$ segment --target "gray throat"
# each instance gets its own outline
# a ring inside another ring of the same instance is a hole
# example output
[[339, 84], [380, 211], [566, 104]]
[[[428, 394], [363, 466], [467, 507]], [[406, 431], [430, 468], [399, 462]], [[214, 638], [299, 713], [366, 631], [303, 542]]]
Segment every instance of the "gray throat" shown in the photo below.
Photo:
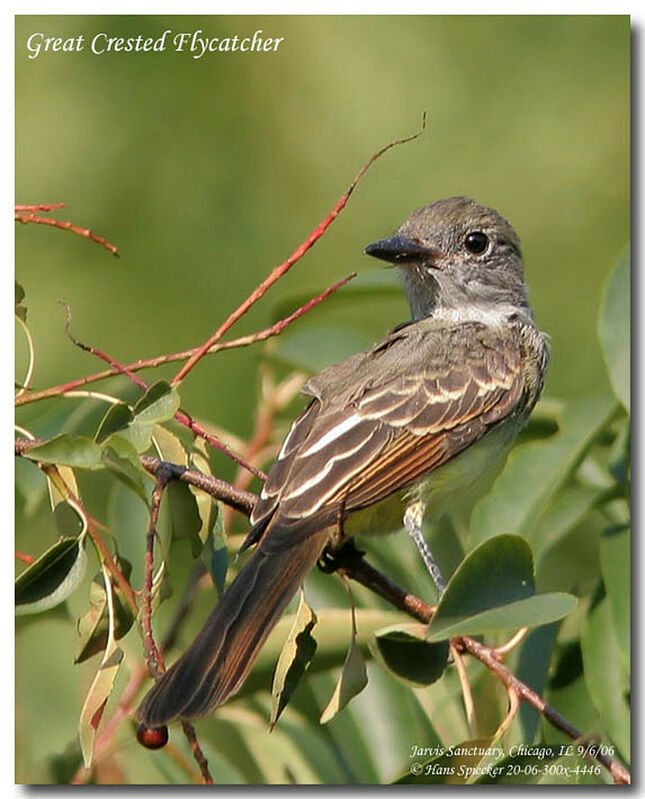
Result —
[[398, 269], [410, 307], [413, 322], [430, 317], [468, 321], [478, 318], [487, 317], [491, 318], [515, 314], [525, 323], [534, 324], [533, 313], [528, 302], [525, 283], [507, 285], [475, 283], [457, 283], [452, 279], [438, 272], [431, 272], [422, 267], [408, 267]]

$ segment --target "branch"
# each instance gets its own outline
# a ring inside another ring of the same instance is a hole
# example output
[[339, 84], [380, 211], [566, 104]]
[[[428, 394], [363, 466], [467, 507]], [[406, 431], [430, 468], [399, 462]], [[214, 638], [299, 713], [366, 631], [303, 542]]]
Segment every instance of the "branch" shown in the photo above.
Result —
[[[451, 639], [454, 645], [468, 652], [482, 663], [501, 680], [507, 689], [515, 693], [519, 699], [530, 705], [546, 718], [549, 723], [572, 740], [576, 740], [583, 737], [583, 732], [577, 729], [527, 685], [520, 680], [501, 662], [493, 649], [470, 637], [463, 636]], [[347, 576], [363, 585], [399, 609], [404, 611], [416, 619], [427, 624], [433, 616], [434, 608], [396, 585], [384, 575], [364, 560], [361, 552], [351, 553], [339, 570]], [[595, 750], [592, 756], [608, 770], [616, 784], [630, 784], [630, 774], [620, 763]]]
[[150, 474], [157, 475], [161, 469], [170, 469], [172, 479], [177, 479], [204, 491], [214, 498], [239, 511], [249, 517], [257, 498], [255, 494], [235, 487], [224, 480], [178, 465], [162, 461], [152, 456], [142, 455], [140, 459], [142, 465]]
[[[196, 435], [202, 438], [225, 454], [240, 466], [250, 471], [255, 476], [265, 480], [266, 476], [262, 471], [248, 464], [229, 447], [195, 421], [189, 414], [180, 408], [174, 415], [174, 419], [180, 424], [188, 428]], [[70, 329], [71, 325], [70, 307], [63, 303], [67, 310], [67, 319], [65, 327], [65, 331], [72, 342], [78, 347], [107, 362], [118, 372], [125, 375], [144, 392], [149, 388], [148, 384], [131, 371], [127, 367], [98, 348], [85, 344], [73, 336]]]
[[15, 205], [15, 221], [24, 224], [32, 223], [45, 225], [68, 231], [88, 239], [98, 244], [106, 249], [116, 256], [120, 255], [119, 254], [117, 247], [111, 244], [103, 237], [99, 236], [89, 229], [80, 227], [75, 225], [69, 221], [63, 221], [41, 216], [39, 212], [48, 212], [65, 207], [65, 203], [55, 203], [53, 204], [25, 205]]
[[384, 154], [393, 147], [410, 142], [419, 137], [426, 127], [426, 116], [424, 112], [421, 128], [411, 136], [390, 142], [369, 158], [356, 175], [345, 192], [326, 217], [312, 232], [306, 240], [282, 263], [275, 267], [269, 274], [229, 316], [225, 321], [191, 357], [177, 373], [170, 383], [173, 385], [179, 384], [209, 350], [257, 302], [261, 299], [268, 290], [293, 267], [318, 240], [323, 236], [327, 229], [343, 210], [355, 188], [369, 168]]
[[[223, 480], [180, 465], [169, 463], [151, 456], [141, 455], [140, 460], [144, 469], [154, 476], [158, 476], [161, 470], [168, 470], [172, 479], [176, 479], [198, 488], [247, 516], [251, 513], [256, 500], [256, 494], [235, 487]], [[21, 457], [28, 451], [45, 443], [45, 439], [38, 439], [16, 438], [15, 443], [15, 455]]]
[[156, 482], [151, 496], [149, 525], [146, 535], [146, 544], [144, 558], [144, 578], [142, 626], [144, 646], [146, 654], [146, 661], [150, 675], [155, 679], [159, 679], [165, 670], [165, 666], [162, 655], [155, 643], [152, 630], [152, 594], [154, 575], [154, 544], [157, 534], [157, 527], [160, 507], [164, 491], [169, 480], [172, 479], [166, 468], [160, 467], [156, 476]]
[[[115, 367], [91, 375], [37, 391], [28, 391], [18, 396], [15, 401], [16, 407], [47, 398], [64, 395], [75, 389], [81, 388], [90, 383], [110, 378], [123, 373], [127, 374], [148, 368], [154, 368], [168, 363], [187, 360], [200, 349], [196, 347], [188, 350], [141, 359], [125, 365], [120, 369]], [[213, 354], [220, 351], [244, 347], [267, 340], [280, 334], [291, 324], [310, 311], [356, 276], [356, 273], [352, 273], [311, 299], [288, 316], [261, 330], [229, 341], [215, 343], [206, 354]]]
[[[397, 608], [425, 624], [429, 623], [435, 609], [416, 596], [404, 590], [367, 562], [358, 549], [341, 550], [339, 572], [358, 582]], [[470, 637], [464, 636], [451, 639], [452, 644], [462, 651], [467, 651], [481, 662], [502, 681], [506, 688], [535, 709], [553, 726], [574, 741], [583, 737], [583, 733], [571, 724], [535, 692], [512, 673], [501, 661], [499, 652]], [[256, 499], [255, 494], [237, 489], [221, 480], [146, 456], [142, 456], [142, 462], [147, 470], [156, 475], [161, 468], [170, 470], [170, 476], [196, 486], [227, 503], [246, 515], [250, 514]], [[597, 752], [592, 756], [608, 770], [616, 784], [630, 784], [630, 773], [617, 761]], [[16, 439], [15, 448], [18, 455], [43, 442], [38, 440]]]

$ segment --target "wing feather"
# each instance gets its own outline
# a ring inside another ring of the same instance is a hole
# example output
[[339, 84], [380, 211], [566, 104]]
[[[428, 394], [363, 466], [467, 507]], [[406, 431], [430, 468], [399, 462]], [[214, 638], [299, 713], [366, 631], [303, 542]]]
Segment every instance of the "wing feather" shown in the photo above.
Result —
[[495, 424], [522, 406], [525, 390], [520, 340], [506, 331], [496, 334], [482, 324], [472, 323], [466, 336], [463, 325], [449, 331], [410, 325], [388, 344], [322, 373], [307, 385], [314, 398], [293, 425], [268, 476], [263, 492], [251, 518], [255, 526], [249, 537], [257, 541], [270, 518], [277, 513], [287, 528], [298, 519], [307, 519], [313, 531], [330, 522], [341, 507], [349, 512], [372, 504], [413, 483], [469, 446]]

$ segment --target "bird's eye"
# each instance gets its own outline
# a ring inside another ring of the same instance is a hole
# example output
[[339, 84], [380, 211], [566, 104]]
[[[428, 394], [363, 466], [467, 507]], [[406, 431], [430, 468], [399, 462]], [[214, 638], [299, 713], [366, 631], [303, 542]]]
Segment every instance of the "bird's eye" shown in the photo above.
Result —
[[489, 239], [487, 235], [480, 231], [475, 231], [468, 234], [465, 239], [465, 247], [470, 253], [478, 255], [483, 253], [487, 248], [489, 244]]

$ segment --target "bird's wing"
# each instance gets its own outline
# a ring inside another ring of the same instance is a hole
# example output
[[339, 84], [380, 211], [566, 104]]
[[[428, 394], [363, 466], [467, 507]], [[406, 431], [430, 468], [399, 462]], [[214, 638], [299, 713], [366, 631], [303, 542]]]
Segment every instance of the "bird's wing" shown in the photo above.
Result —
[[[465, 334], [462, 326], [450, 332], [433, 330], [412, 341], [399, 336], [383, 349], [374, 348], [362, 361], [352, 361], [353, 376], [332, 368], [311, 383], [311, 392], [317, 395], [291, 428], [271, 469], [253, 515], [257, 540], [269, 519], [277, 515], [286, 527], [306, 518], [308, 528], [319, 529], [322, 522], [332, 524], [334, 515], [366, 507], [411, 484], [479, 439], [492, 425], [516, 411], [523, 401], [525, 392], [521, 350], [517, 337], [478, 325]], [[409, 350], [412, 344], [418, 347], [412, 354]]]

